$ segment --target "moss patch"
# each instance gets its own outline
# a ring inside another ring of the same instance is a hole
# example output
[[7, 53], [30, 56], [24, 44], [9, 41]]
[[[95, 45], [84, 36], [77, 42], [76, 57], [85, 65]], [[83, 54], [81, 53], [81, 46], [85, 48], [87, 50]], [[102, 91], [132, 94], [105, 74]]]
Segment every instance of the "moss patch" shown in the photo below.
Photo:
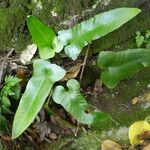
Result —
[[[130, 40], [134, 39], [135, 32], [138, 30], [143, 30], [147, 29], [150, 25], [149, 15], [150, 11], [149, 7], [150, 2], [147, 0], [143, 0], [142, 2], [138, 0], [125, 0], [121, 1], [117, 0], [116, 1], [108, 0], [103, 0], [98, 2], [97, 0], [79, 0], [81, 1], [73, 0], [33, 0], [35, 1], [27, 0], [8, 0], [4, 1], [0, 0], [0, 19], [3, 21], [0, 25], [0, 51], [5, 51], [14, 48], [18, 50], [23, 50], [27, 44], [31, 42], [30, 36], [27, 29], [26, 24], [26, 15], [32, 14], [36, 16], [44, 22], [52, 27], [56, 32], [61, 29], [67, 28], [75, 24], [91, 17], [98, 13], [115, 8], [125, 6], [135, 7], [137, 6], [143, 9], [143, 12], [135, 19], [124, 26], [118, 30], [99, 40], [94, 41], [92, 50], [94, 53], [98, 52], [102, 50], [111, 48], [121, 43], [127, 42], [128, 38], [130, 42]], [[91, 10], [96, 3], [97, 7], [92, 11], [88, 12], [87, 10]], [[37, 8], [39, 3], [41, 4], [41, 8]], [[85, 9], [87, 11], [83, 16]]]
[[27, 0], [23, 1], [16, 0], [12, 1], [8, 1], [5, 5], [3, 3], [3, 7], [0, 8], [0, 18], [1, 22], [0, 27], [0, 51], [4, 51], [9, 50], [12, 48], [15, 48], [16, 50], [20, 50], [24, 49], [27, 44], [28, 42], [29, 44], [29, 35], [27, 31], [26, 24], [26, 17], [28, 12], [29, 12], [28, 6], [28, 2]]

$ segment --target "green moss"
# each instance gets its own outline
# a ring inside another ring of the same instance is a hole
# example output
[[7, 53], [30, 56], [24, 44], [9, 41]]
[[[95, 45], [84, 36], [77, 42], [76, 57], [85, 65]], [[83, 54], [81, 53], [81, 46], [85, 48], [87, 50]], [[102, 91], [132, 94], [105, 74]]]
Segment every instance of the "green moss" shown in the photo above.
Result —
[[63, 19], [67, 19], [69, 14], [69, 16], [71, 16], [75, 15], [79, 15], [79, 14], [81, 15], [83, 10], [87, 9], [92, 6], [93, 2], [93, 0], [82, 0], [78, 1], [72, 0], [52, 0], [52, 3], [55, 5], [53, 5], [56, 10], [56, 12], [60, 14], [61, 15]]
[[29, 35], [27, 31], [26, 24], [26, 17], [29, 12], [31, 8], [30, 7], [29, 8], [30, 4], [29, 0], [9, 0], [5, 5], [3, 8], [1, 6], [0, 11], [0, 18], [1, 22], [0, 27], [0, 51], [4, 51], [9, 50], [12, 48], [14, 48], [17, 50], [23, 50], [29, 41]]
[[[147, 117], [150, 112], [149, 108], [148, 110], [142, 108], [141, 105], [132, 105], [132, 99], [140, 95], [144, 95], [143, 91], [147, 90], [148, 83], [149, 85], [150, 83], [150, 68], [146, 68], [141, 71], [127, 79], [120, 82], [114, 89], [110, 90], [104, 86], [102, 87], [103, 91], [99, 93], [99, 91], [97, 97], [95, 100], [94, 96], [88, 96], [89, 102], [90, 103], [100, 110], [110, 114], [120, 125], [127, 125], [127, 126], [134, 122], [136, 120], [141, 120]], [[90, 66], [91, 67], [86, 67], [83, 78], [82, 83], [82, 87], [86, 87], [90, 85], [94, 85], [94, 83], [99, 77], [100, 70], [97, 68]], [[111, 125], [114, 126], [114, 123]], [[109, 126], [108, 124], [107, 129]]]
[[97, 103], [97, 107], [102, 110], [110, 113], [117, 122], [122, 126], [128, 126], [134, 122], [140, 120], [144, 120], [150, 113], [150, 109], [146, 109], [142, 108], [140, 103], [135, 105], [132, 105], [132, 99], [139, 96], [140, 94], [143, 98], [144, 96], [144, 95], [143, 91], [147, 90], [147, 86], [150, 82], [150, 69], [145, 69], [133, 76], [128, 79], [123, 81], [117, 86], [113, 90], [109, 90], [105, 89], [103, 93], [99, 96]]
[[[74, 0], [52, 0], [48, 2], [45, 0], [41, 0], [42, 5], [42, 9], [37, 11], [33, 11], [34, 16], [35, 15], [43, 21], [48, 24], [57, 31], [63, 28], [63, 29], [67, 27], [65, 25], [63, 26], [60, 25], [63, 21], [72, 19], [73, 16], [77, 15], [81, 16], [83, 10], [84, 10], [90, 7], [91, 4], [92, 6], [92, 0], [86, 0], [88, 1], [82, 0], [78, 1]], [[56, 13], [57, 15], [58, 16], [53, 16], [52, 13], [52, 11]]]
[[6, 1], [0, 0], [0, 8], [4, 8], [8, 7], [9, 3], [8, 5], [9, 0], [4, 0]]
[[26, 40], [24, 39], [26, 35], [23, 31], [24, 31], [25, 25], [26, 13], [18, 8], [12, 8], [6, 9], [8, 8], [2, 8], [4, 9], [0, 9], [0, 18], [1, 22], [0, 27], [1, 31], [0, 29], [0, 50], [3, 51], [4, 51], [11, 48], [16, 48], [18, 50], [23, 48], [24, 46], [22, 45], [26, 44]]
[[[86, 9], [91, 9], [93, 5], [98, 1], [96, 0], [52, 0], [46, 1], [48, 0], [39, 0], [36, 2], [41, 2], [42, 6], [42, 9], [37, 8], [37, 3], [30, 0], [8, 0], [4, 1], [0, 0], [0, 19], [3, 21], [0, 25], [0, 50], [4, 51], [13, 47], [18, 50], [23, 50], [25, 46], [31, 42], [30, 36], [27, 29], [25, 20], [27, 15], [32, 14], [36, 16], [44, 22], [53, 28], [56, 32], [61, 29], [67, 28], [85, 19], [85, 18], [89, 18], [95, 14], [108, 10], [118, 7], [127, 6], [139, 6], [143, 8], [143, 12], [135, 19], [128, 23], [124, 26], [118, 30], [99, 40], [93, 42], [92, 52], [96, 53], [102, 50], [108, 49], [121, 44], [127, 43], [128, 39], [129, 41], [134, 40], [135, 32], [138, 30], [144, 30], [150, 26], [150, 22], [149, 15], [150, 11], [149, 7], [150, 2], [146, 0], [142, 1], [142, 6], [139, 2], [139, 0], [126, 0], [122, 1], [118, 0], [114, 1], [110, 0], [104, 0], [98, 3], [96, 10], [91, 13], [88, 13], [82, 16], [83, 11], [88, 10]], [[64, 21], [68, 21], [72, 19], [73, 21], [73, 16], [79, 16], [75, 22], [71, 22], [71, 24], [63, 24]], [[51, 14], [53, 10], [57, 15], [56, 17]], [[105, 5], [105, 2], [108, 2], [108, 5]]]

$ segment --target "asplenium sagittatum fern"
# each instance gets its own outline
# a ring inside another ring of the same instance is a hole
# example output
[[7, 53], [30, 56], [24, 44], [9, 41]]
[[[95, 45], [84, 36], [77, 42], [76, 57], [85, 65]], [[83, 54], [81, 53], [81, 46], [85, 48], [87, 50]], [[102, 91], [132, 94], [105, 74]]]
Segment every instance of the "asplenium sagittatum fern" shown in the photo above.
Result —
[[[66, 71], [59, 66], [51, 63], [45, 59], [53, 58], [55, 54], [60, 52], [64, 49], [65, 53], [74, 60], [76, 60], [80, 53], [83, 47], [84, 47], [94, 40], [100, 38], [117, 29], [124, 24], [140, 13], [141, 10], [136, 8], [118, 8], [110, 11], [99, 14], [88, 20], [80, 23], [69, 29], [59, 31], [57, 35], [53, 30], [34, 16], [28, 16], [27, 20], [27, 24], [34, 43], [38, 46], [40, 59], [34, 60], [33, 64], [34, 72], [26, 87], [26, 89], [20, 101], [14, 120], [13, 124], [12, 139], [16, 138], [23, 133], [23, 132], [33, 121], [40, 110], [55, 82], [57, 82], [65, 76]], [[115, 86], [123, 79], [135, 73], [144, 67], [149, 67], [150, 54], [150, 50], [142, 49], [140, 50], [129, 50], [115, 53], [101, 52], [99, 56], [98, 63], [99, 67], [106, 69], [102, 74], [101, 78], [105, 85], [112, 89]], [[87, 103], [80, 90], [80, 86], [77, 80], [72, 79], [67, 82], [67, 91], [61, 86], [57, 86], [52, 94], [53, 100], [57, 103], [61, 105], [78, 121], [85, 124], [91, 124], [89, 125], [99, 124], [108, 119], [111, 119], [110, 115], [104, 113], [100, 111], [96, 111], [94, 110], [88, 114], [85, 113], [87, 108], [92, 107]], [[128, 70], [131, 70], [126, 73], [123, 73]]]

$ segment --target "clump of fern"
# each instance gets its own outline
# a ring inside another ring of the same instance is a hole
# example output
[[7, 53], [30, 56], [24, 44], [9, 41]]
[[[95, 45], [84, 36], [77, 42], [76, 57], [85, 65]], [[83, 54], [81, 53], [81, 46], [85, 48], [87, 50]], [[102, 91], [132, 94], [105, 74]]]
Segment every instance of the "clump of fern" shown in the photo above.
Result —
[[9, 109], [11, 105], [10, 98], [10, 97], [14, 97], [16, 100], [16, 97], [18, 93], [18, 90], [20, 94], [19, 82], [22, 80], [18, 78], [13, 76], [6, 76], [5, 78], [4, 85], [0, 92], [0, 128], [5, 129], [7, 128], [7, 121], [5, 117], [6, 114], [13, 114], [13, 112]]
[[146, 30], [145, 34], [142, 35], [141, 32], [137, 31], [136, 33], [136, 37], [135, 38], [136, 44], [138, 48], [145, 47], [146, 48], [150, 48], [150, 30]]

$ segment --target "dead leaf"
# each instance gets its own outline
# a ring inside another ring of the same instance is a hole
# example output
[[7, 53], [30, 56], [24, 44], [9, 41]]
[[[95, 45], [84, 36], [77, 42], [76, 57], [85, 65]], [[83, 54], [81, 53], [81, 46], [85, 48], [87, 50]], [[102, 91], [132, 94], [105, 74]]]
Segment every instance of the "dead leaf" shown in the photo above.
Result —
[[143, 140], [150, 139], [150, 131], [145, 131], [137, 137], [140, 138], [138, 139]]
[[66, 81], [70, 79], [76, 78], [79, 72], [80, 72], [81, 66], [84, 64], [80, 63], [77, 63], [77, 64], [69, 69], [69, 72], [68, 70], [64, 78], [60, 80], [61, 82]]
[[138, 97], [136, 97], [132, 99], [132, 105], [134, 105], [140, 102], [140, 98]]
[[49, 136], [52, 140], [55, 140], [59, 137], [54, 133], [50, 133]]
[[42, 122], [36, 123], [33, 125], [34, 129], [33, 132], [38, 134], [40, 138], [39, 141], [39, 142], [43, 141], [45, 137], [46, 137], [50, 134], [51, 130], [50, 126], [47, 121]]
[[145, 98], [147, 102], [150, 102], [150, 92], [149, 92], [145, 94]]
[[39, 118], [40, 118], [40, 122], [44, 122], [46, 116], [44, 108], [42, 107], [38, 114]]
[[31, 62], [31, 58], [32, 59], [34, 55], [37, 50], [37, 46], [34, 44], [30, 44], [32, 45], [28, 45], [24, 51], [23, 50], [20, 56], [20, 60], [24, 65], [28, 63], [30, 60]]
[[101, 146], [101, 150], [122, 150], [122, 146], [115, 142], [116, 141], [108, 140], [104, 140], [106, 141], [102, 142]]
[[21, 78], [21, 83], [20, 81], [21, 85], [25, 86], [26, 84], [26, 72], [25, 68], [21, 67], [18, 67], [16, 70], [16, 75], [20, 80]]
[[7, 142], [11, 141], [11, 137], [2, 135], [0, 135], [0, 139], [6, 141]]
[[146, 145], [148, 146], [143, 146], [145, 147], [141, 150], [150, 150], [150, 144]]
[[18, 67], [18, 65], [14, 62], [10, 62], [10, 69], [11, 71], [17, 69]]

